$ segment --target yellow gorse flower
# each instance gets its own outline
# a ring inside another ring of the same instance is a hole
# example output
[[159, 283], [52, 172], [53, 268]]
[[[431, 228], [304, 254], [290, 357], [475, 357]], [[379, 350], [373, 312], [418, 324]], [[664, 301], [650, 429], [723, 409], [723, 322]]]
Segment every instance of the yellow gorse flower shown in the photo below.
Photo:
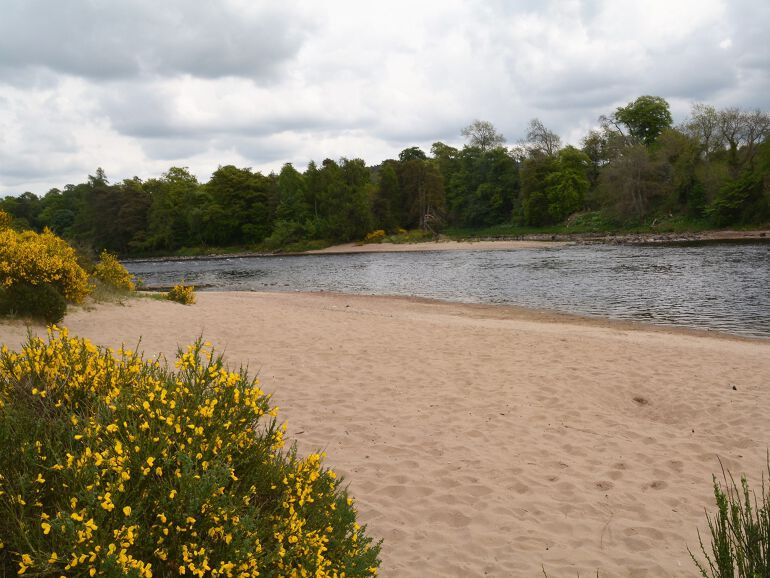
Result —
[[[324, 578], [374, 575], [379, 550], [355, 523], [355, 513], [332, 471], [322, 468], [323, 454], [312, 454], [303, 459], [283, 448], [286, 425], [278, 423], [268, 395], [246, 373], [229, 371], [200, 341], [178, 354], [174, 372], [159, 360], [147, 361], [125, 348], [116, 353], [52, 328], [47, 339], [33, 338], [18, 353], [0, 349], [0, 419], [11, 419], [5, 409], [33, 399], [32, 408], [54, 422], [55, 427], [12, 429], [19, 438], [7, 441], [12, 463], [24, 464], [24, 471], [0, 473], [0, 507], [8, 511], [33, 513], [35, 522], [22, 530], [14, 516], [0, 519], [0, 535], [15, 541], [4, 546], [21, 574], [42, 568], [52, 575], [164, 575], [173, 567], [179, 575], [239, 577], [290, 575]], [[31, 527], [40, 533], [33, 552], [21, 538]], [[32, 388], [47, 392], [46, 397], [31, 395]], [[28, 389], [30, 396], [18, 396], [19, 387]]]
[[87, 274], [78, 263], [75, 251], [70, 245], [47, 229], [42, 234], [31, 231], [17, 232], [10, 229], [0, 229], [0, 286], [9, 287], [18, 283], [27, 283], [32, 285], [51, 284], [70, 302], [79, 303], [92, 291]]

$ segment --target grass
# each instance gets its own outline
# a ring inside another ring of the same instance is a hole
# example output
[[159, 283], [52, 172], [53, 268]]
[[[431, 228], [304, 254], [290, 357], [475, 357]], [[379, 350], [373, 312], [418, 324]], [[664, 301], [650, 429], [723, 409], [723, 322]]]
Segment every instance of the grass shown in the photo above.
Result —
[[[706, 562], [699, 561], [691, 551], [690, 554], [700, 573], [705, 578], [770, 578], [770, 488], [766, 488], [764, 474], [762, 478], [760, 495], [750, 488], [745, 477], [741, 477], [740, 485], [736, 483], [731, 473], [722, 468], [722, 483], [714, 475], [713, 482], [717, 511], [712, 516], [707, 515], [708, 526], [712, 541], [710, 549], [705, 546], [699, 532], [700, 549]], [[770, 452], [768, 452], [767, 471], [770, 480]]]

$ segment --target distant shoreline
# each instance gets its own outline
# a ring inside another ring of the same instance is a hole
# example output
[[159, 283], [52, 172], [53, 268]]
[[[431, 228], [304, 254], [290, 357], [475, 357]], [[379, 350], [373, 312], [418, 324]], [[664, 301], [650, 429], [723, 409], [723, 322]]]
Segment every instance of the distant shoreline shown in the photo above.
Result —
[[423, 251], [456, 251], [471, 250], [476, 251], [551, 248], [580, 244], [645, 245], [679, 245], [733, 243], [770, 243], [770, 229], [742, 231], [727, 230], [675, 233], [670, 232], [658, 233], [639, 233], [617, 234], [595, 233], [534, 234], [511, 237], [485, 237], [462, 240], [452, 240], [441, 238], [437, 240], [412, 243], [370, 243], [366, 244], [354, 242], [330, 246], [322, 249], [294, 252], [252, 252], [220, 253], [193, 255], [168, 255], [149, 257], [131, 257], [122, 260], [126, 262], [204, 260], [255, 257], [282, 257], [321, 254], [340, 254]]

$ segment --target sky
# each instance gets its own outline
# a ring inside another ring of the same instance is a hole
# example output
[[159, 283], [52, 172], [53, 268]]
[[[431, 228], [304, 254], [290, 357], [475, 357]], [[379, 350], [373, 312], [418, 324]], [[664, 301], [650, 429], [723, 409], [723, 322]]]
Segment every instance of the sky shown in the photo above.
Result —
[[512, 146], [525, 137], [528, 122], [536, 117], [568, 143], [577, 145], [599, 118], [647, 93], [667, 99], [676, 122], [686, 118], [693, 103], [770, 110], [770, 3], [766, 0], [609, 0], [605, 1], [491, 0], [389, 0], [383, 3], [357, 0], [65, 0], [2, 0], [0, 19], [0, 196], [30, 191], [43, 196], [50, 188], [83, 182], [101, 166], [112, 183], [135, 176], [144, 179], [158, 177], [172, 166], [186, 167], [204, 183], [218, 166], [231, 164], [268, 173], [289, 162], [302, 171], [310, 160], [361, 158], [373, 166], [411, 146], [421, 146], [427, 153], [434, 141], [462, 147], [461, 130], [475, 119], [490, 121]]

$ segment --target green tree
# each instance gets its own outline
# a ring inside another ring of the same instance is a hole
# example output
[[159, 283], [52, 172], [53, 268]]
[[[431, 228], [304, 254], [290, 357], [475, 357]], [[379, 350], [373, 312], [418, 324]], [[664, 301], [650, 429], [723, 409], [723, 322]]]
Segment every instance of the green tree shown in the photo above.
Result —
[[376, 186], [372, 203], [372, 210], [374, 221], [374, 228], [381, 229], [388, 231], [394, 231], [405, 223], [399, 220], [397, 213], [397, 208], [401, 198], [401, 194], [398, 177], [396, 170], [396, 161], [388, 160], [381, 164], [379, 172], [379, 179]]
[[739, 178], [726, 180], [710, 205], [706, 209], [707, 213], [718, 227], [734, 224], [746, 224], [761, 223], [770, 218], [770, 142], [764, 142], [757, 147], [755, 164], [744, 169]]
[[647, 146], [653, 145], [664, 129], [672, 127], [672, 119], [668, 103], [663, 97], [644, 95], [629, 103], [624, 107], [618, 107], [611, 117], [602, 117], [605, 123], [613, 126], [623, 134], [620, 125], [625, 125], [629, 136], [633, 138], [635, 142], [640, 142]]
[[147, 237], [142, 248], [157, 250], [174, 250], [187, 244], [198, 245], [205, 242], [200, 214], [206, 197], [202, 194], [201, 187], [196, 177], [185, 167], [172, 167], [158, 179], [150, 179], [144, 183], [143, 189], [150, 195], [151, 203], [148, 213]]
[[505, 222], [510, 219], [514, 201], [518, 191], [518, 162], [502, 148], [484, 151], [476, 147], [464, 147], [453, 164], [453, 171], [448, 175], [447, 196], [450, 223], [466, 227], [477, 227], [488, 226]]
[[275, 221], [272, 228], [272, 233], [268, 241], [268, 245], [279, 247], [302, 240], [312, 234], [310, 207], [307, 201], [308, 194], [304, 176], [295, 169], [290, 163], [285, 163], [277, 179], [276, 186], [278, 198]]
[[602, 172], [600, 180], [600, 191], [605, 206], [617, 219], [635, 222], [640, 222], [655, 209], [657, 203], [665, 192], [665, 186], [670, 178], [670, 167], [651, 157], [650, 152], [645, 146], [640, 144], [627, 148], [623, 155], [608, 165]]
[[550, 221], [555, 223], [562, 221], [571, 214], [584, 208], [585, 196], [589, 189], [590, 183], [587, 175], [590, 165], [590, 159], [586, 154], [572, 146], [568, 146], [558, 152], [557, 158], [552, 170], [545, 178], [545, 194], [548, 204], [547, 213]]
[[445, 208], [445, 194], [443, 178], [434, 162], [427, 159], [413, 158], [400, 161], [397, 166], [397, 171], [400, 195], [402, 200], [401, 225], [407, 228], [419, 228], [425, 231], [430, 230], [435, 232], [443, 225]]
[[207, 233], [209, 242], [224, 245], [229, 245], [260, 242], [270, 234], [272, 221], [271, 200], [273, 184], [271, 179], [259, 173], [254, 173], [248, 168], [238, 168], [232, 165], [218, 167], [205, 187], [206, 191], [210, 197], [210, 203], [206, 206], [203, 216], [204, 227]]
[[17, 226], [21, 228], [30, 228], [38, 230], [40, 229], [39, 215], [42, 208], [40, 199], [34, 193], [26, 192], [18, 196], [6, 196], [0, 203], [0, 209], [14, 217]]

